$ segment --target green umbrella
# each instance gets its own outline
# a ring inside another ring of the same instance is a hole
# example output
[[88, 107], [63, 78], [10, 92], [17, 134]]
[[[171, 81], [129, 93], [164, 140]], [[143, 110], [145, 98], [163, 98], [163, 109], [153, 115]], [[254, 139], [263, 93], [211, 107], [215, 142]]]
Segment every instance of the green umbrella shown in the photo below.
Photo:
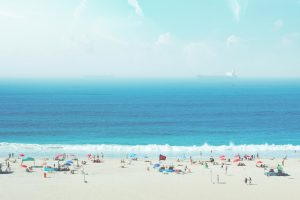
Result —
[[35, 161], [35, 159], [31, 157], [27, 157], [27, 158], [22, 159], [22, 162], [27, 161]]

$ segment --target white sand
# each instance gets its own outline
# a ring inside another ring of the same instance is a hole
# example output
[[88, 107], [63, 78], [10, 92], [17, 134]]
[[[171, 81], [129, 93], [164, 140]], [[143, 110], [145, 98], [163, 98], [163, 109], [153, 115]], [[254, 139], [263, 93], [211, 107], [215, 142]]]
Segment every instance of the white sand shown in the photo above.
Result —
[[[217, 173], [220, 178], [220, 184], [215, 183], [211, 183], [210, 169], [206, 169], [200, 164], [190, 165], [188, 161], [179, 163], [187, 166], [191, 169], [192, 173], [181, 175], [173, 173], [167, 174], [160, 173], [151, 167], [149, 173], [146, 168], [151, 165], [143, 160], [133, 161], [131, 165], [126, 165], [126, 168], [120, 168], [121, 164], [119, 159], [104, 159], [104, 163], [94, 163], [88, 162], [85, 166], [85, 170], [88, 174], [86, 177], [87, 183], [84, 183], [83, 176], [80, 171], [75, 174], [60, 172], [48, 174], [48, 178], [43, 178], [43, 172], [39, 169], [35, 169], [35, 172], [27, 173], [24, 169], [20, 167], [20, 161], [12, 166], [13, 174], [5, 175], [0, 175], [0, 200], [40, 199], [50, 200], [81, 199], [87, 200], [92, 199], [122, 199], [126, 200], [161, 199], [167, 200], [199, 199], [225, 199], [236, 200], [247, 199], [251, 200], [266, 199], [277, 200], [287, 198], [290, 200], [299, 200], [300, 172], [300, 163], [298, 159], [288, 159], [285, 163], [284, 171], [292, 175], [287, 177], [268, 177], [264, 175], [264, 169], [255, 167], [255, 161], [245, 161], [246, 167], [240, 167], [231, 163], [228, 168], [228, 175], [225, 174], [225, 170], [221, 169], [220, 165], [213, 166], [209, 165], [212, 170], [213, 177], [213, 181], [217, 182]], [[269, 165], [276, 167], [277, 163], [281, 163], [281, 159], [273, 160], [265, 159], [264, 162]], [[253, 185], [246, 185], [243, 178], [251, 176]], [[4, 158], [0, 158], [0, 162], [4, 163]], [[173, 165], [177, 166], [177, 162], [173, 160]], [[42, 160], [35, 163], [42, 163]]]

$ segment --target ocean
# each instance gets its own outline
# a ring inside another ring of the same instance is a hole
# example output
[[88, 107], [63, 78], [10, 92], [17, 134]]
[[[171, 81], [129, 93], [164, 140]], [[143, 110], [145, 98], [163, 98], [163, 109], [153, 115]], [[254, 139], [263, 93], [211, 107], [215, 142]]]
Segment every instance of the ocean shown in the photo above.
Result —
[[143, 155], [156, 155], [160, 153], [172, 156], [187, 154], [188, 155], [211, 154], [211, 150], [215, 153], [254, 153], [259, 152], [266, 155], [296, 155], [300, 147], [300, 80], [294, 79], [253, 79], [231, 78], [205, 78], [201, 79], [138, 79], [132, 80], [126, 79], [96, 80], [89, 79], [65, 80], [0, 80], [0, 155], [5, 155], [9, 152], [20, 152], [35, 155], [46, 155], [65, 152], [83, 154], [95, 152], [102, 152], [110, 156], [118, 156], [133, 152]]

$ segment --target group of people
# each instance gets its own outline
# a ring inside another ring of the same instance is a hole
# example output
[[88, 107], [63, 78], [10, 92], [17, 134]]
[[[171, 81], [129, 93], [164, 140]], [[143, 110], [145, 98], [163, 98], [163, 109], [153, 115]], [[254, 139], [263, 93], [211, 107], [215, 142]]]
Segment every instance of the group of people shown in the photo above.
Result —
[[3, 165], [4, 164], [0, 163], [0, 173], [2, 174], [7, 173], [11, 173], [11, 168], [9, 160], [6, 160], [5, 162], [6, 168], [7, 169], [3, 170]]
[[246, 185], [251, 185], [252, 183], [252, 178], [250, 177], [246, 178], [248, 177], [245, 177], [244, 181]]

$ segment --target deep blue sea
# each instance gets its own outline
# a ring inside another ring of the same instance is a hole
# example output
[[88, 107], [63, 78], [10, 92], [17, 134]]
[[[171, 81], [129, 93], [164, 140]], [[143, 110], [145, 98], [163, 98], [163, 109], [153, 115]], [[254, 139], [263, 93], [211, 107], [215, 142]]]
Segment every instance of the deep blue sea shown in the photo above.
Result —
[[186, 79], [162, 80], [158, 79], [146, 80], [138, 79], [134, 80], [118, 79], [97, 81], [88, 79], [68, 80], [0, 80], [0, 151], [40, 151], [107, 151], [111, 153], [115, 151], [139, 151], [145, 153], [158, 152], [173, 153], [185, 151], [190, 152], [209, 151], [210, 149], [223, 150], [238, 148], [237, 151], [250, 151], [277, 150], [286, 151], [300, 150], [300, 80], [262, 79], [219, 78], [211, 79]]

